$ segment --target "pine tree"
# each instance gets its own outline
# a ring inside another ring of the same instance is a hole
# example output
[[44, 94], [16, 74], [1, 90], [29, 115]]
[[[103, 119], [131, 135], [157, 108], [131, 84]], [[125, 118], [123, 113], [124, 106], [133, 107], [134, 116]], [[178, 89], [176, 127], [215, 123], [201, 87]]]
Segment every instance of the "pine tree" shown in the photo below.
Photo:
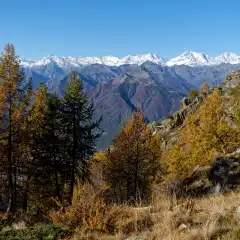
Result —
[[62, 103], [61, 114], [62, 133], [63, 133], [65, 139], [66, 153], [67, 164], [69, 168], [68, 170], [69, 188], [69, 200], [70, 204], [73, 194], [74, 185], [77, 179], [83, 182], [87, 174], [88, 168], [88, 161], [90, 157], [95, 151], [95, 142], [100, 134], [98, 130], [101, 119], [93, 122], [94, 109], [93, 105], [89, 103], [86, 95], [83, 91], [83, 83], [78, 77], [76, 73], [72, 73], [70, 82], [69, 82], [65, 91], [64, 98]]

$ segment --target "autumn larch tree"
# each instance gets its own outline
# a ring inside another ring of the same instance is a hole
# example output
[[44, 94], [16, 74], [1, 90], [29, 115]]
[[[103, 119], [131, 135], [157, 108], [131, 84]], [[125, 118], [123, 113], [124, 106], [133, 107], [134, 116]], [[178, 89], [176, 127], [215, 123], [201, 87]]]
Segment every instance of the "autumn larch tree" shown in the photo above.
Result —
[[145, 201], [149, 198], [150, 186], [160, 168], [161, 148], [159, 139], [151, 134], [143, 117], [139, 110], [133, 114], [132, 118], [125, 123], [120, 133], [115, 139], [112, 147], [110, 150], [108, 164], [108, 170], [106, 176], [107, 183], [110, 184], [110, 189], [111, 195], [116, 202], [137, 202], [140, 200]]
[[183, 179], [197, 166], [204, 166], [212, 163], [216, 154], [226, 154], [235, 151], [239, 146], [239, 138], [240, 134], [239, 130], [228, 123], [226, 119], [225, 109], [223, 99], [219, 91], [216, 90], [207, 97], [196, 113], [189, 115], [185, 122], [185, 125], [180, 134], [179, 142], [168, 149], [163, 154], [168, 169], [169, 179]]
[[26, 90], [25, 86], [26, 82], [23, 73], [20, 68], [20, 63], [19, 59], [15, 54], [15, 50], [13, 45], [7, 44], [0, 58], [0, 89], [1, 95], [0, 99], [1, 123], [1, 131], [0, 135], [1, 147], [2, 150], [1, 155], [1, 165], [4, 166], [3, 171], [7, 170], [6, 171], [7, 179], [7, 185], [8, 191], [7, 195], [8, 201], [8, 212], [15, 212], [16, 208], [17, 190], [16, 192], [17, 184], [17, 168], [18, 162], [20, 158], [19, 153], [20, 148], [19, 145], [20, 144], [19, 140], [21, 129], [21, 122], [24, 118], [24, 106], [26, 99]]

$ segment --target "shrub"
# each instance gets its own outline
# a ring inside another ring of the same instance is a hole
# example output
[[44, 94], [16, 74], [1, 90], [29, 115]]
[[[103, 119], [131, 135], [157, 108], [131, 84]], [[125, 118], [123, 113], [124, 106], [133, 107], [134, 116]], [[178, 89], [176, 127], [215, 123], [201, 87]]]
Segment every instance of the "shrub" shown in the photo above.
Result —
[[200, 92], [206, 92], [209, 88], [209, 86], [207, 82], [204, 82], [202, 86], [200, 88]]
[[55, 240], [61, 238], [67, 237], [71, 235], [71, 231], [61, 228], [51, 224], [45, 225], [41, 224], [43, 225], [38, 225], [34, 227], [18, 230], [1, 231], [0, 234], [0, 239], [9, 240], [28, 240], [32, 239], [45, 240]]
[[199, 94], [197, 90], [193, 89], [191, 90], [190, 91], [188, 95], [190, 98], [194, 98], [198, 96], [198, 94]]
[[66, 226], [71, 229], [76, 229], [79, 236], [85, 236], [89, 233], [98, 233], [98, 236], [105, 234], [111, 234], [120, 232], [125, 234], [129, 234], [133, 232], [137, 229], [140, 230], [150, 226], [152, 224], [151, 220], [148, 215], [144, 212], [139, 212], [135, 209], [139, 208], [133, 208], [127, 205], [119, 205], [111, 204], [107, 205], [99, 195], [96, 191], [93, 190], [91, 186], [87, 185], [79, 186], [75, 189], [73, 201], [72, 205], [68, 207], [64, 213], [54, 212], [50, 214], [51, 218], [55, 224], [62, 226]]
[[71, 206], [67, 207], [66, 212], [62, 213], [58, 212], [51, 212], [50, 216], [54, 223], [74, 229], [78, 228], [85, 232], [91, 231], [95, 231], [104, 233], [109, 232], [114, 232], [116, 228], [117, 223], [117, 219], [121, 217], [124, 213], [126, 215], [127, 211], [125, 212], [121, 206], [107, 205], [102, 198], [99, 193], [101, 191], [95, 191], [92, 186], [88, 185], [78, 185], [75, 189], [74, 194], [73, 201]]
[[101, 198], [95, 195], [91, 186], [85, 185], [87, 186], [82, 186], [78, 185], [74, 190], [74, 194], [73, 198], [72, 203], [66, 210], [66, 212], [52, 212], [50, 215], [51, 219], [57, 224], [69, 227], [71, 230], [78, 227], [82, 227], [86, 229], [91, 230], [94, 228], [100, 231], [104, 231], [106, 227], [102, 221], [107, 207]]

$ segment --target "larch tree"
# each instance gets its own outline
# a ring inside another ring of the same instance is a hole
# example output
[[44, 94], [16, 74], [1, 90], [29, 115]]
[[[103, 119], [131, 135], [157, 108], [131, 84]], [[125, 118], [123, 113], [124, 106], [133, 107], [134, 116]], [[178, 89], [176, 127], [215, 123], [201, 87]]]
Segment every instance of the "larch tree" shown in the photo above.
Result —
[[139, 110], [133, 114], [132, 118], [125, 123], [119, 135], [115, 139], [112, 148], [109, 153], [108, 168], [106, 175], [106, 182], [111, 185], [110, 189], [111, 195], [116, 202], [137, 202], [140, 200], [147, 201], [150, 191], [150, 187], [160, 168], [161, 149], [159, 140], [149, 132], [147, 125], [140, 111]]
[[1, 130], [0, 137], [2, 152], [1, 160], [4, 174], [6, 173], [7, 187], [8, 191], [7, 195], [8, 203], [8, 212], [14, 213], [16, 209], [17, 190], [16, 192], [17, 184], [17, 171], [18, 162], [20, 158], [19, 154], [20, 147], [19, 143], [21, 128], [21, 124], [24, 118], [24, 101], [26, 101], [26, 83], [23, 72], [21, 71], [19, 58], [15, 54], [15, 50], [13, 45], [7, 44], [0, 58], [0, 89], [1, 95], [0, 99], [1, 123]]
[[209, 86], [207, 82], [204, 82], [200, 88], [200, 92], [206, 92], [209, 88]]
[[[45, 133], [45, 126], [47, 125], [46, 116], [48, 111], [47, 100], [47, 88], [45, 85], [41, 85], [39, 88], [34, 91], [33, 98], [33, 102], [31, 106], [31, 109], [28, 115], [27, 124], [29, 139], [28, 144], [30, 155], [27, 162], [26, 177], [26, 182], [24, 194], [24, 200], [23, 202], [25, 211], [28, 206], [30, 201], [37, 202], [36, 198], [41, 197], [44, 199], [41, 189], [43, 188], [48, 189], [48, 184], [42, 180], [42, 174], [48, 174], [50, 173], [46, 170], [47, 166], [46, 157], [42, 151], [42, 147]], [[41, 186], [42, 183], [45, 186]]]
[[187, 118], [183, 129], [181, 130], [179, 142], [175, 145], [171, 147], [164, 152], [164, 158], [167, 165], [169, 176], [171, 178], [185, 178], [197, 165], [202, 166], [210, 164], [213, 161], [216, 154], [224, 154], [231, 153], [239, 147], [239, 130], [233, 127], [227, 122], [226, 117], [224, 104], [220, 94], [217, 90], [210, 94], [197, 112]]

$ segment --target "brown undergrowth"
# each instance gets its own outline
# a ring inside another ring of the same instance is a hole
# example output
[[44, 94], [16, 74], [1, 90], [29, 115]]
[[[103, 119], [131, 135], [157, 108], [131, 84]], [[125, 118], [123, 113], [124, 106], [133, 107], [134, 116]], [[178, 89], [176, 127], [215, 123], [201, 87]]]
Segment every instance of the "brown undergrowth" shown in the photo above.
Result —
[[240, 192], [237, 191], [226, 194], [215, 195], [201, 198], [177, 199], [160, 192], [153, 197], [152, 202], [149, 206], [141, 206], [134, 207], [126, 205], [107, 205], [97, 194], [93, 194], [93, 189], [89, 186], [84, 186], [75, 191], [75, 196], [72, 206], [67, 208], [65, 213], [54, 212], [50, 214], [52, 219], [55, 224], [63, 225], [75, 230], [75, 234], [72, 239], [86, 239], [121, 240], [125, 239], [162, 240], [201, 240], [228, 239], [235, 240], [240, 239], [240, 212], [237, 211], [239, 204]]

